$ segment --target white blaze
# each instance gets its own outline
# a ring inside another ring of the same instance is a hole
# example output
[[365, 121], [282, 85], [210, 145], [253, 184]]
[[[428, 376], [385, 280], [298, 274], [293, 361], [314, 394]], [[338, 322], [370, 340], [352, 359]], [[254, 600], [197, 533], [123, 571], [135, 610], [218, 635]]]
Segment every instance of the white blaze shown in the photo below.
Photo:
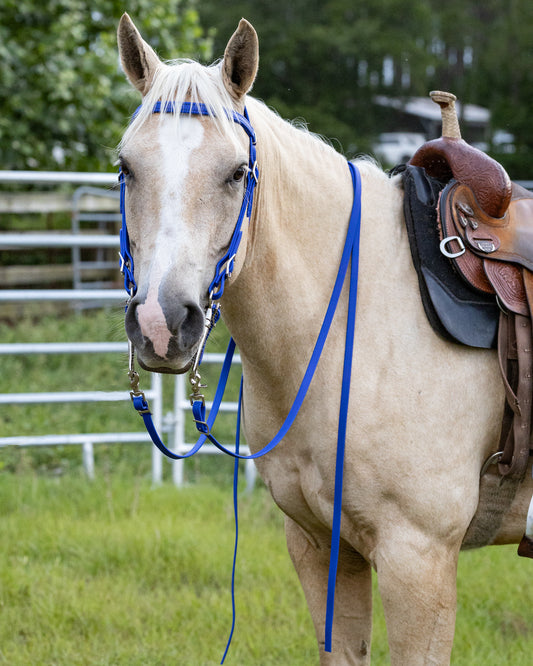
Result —
[[182, 211], [185, 186], [189, 170], [189, 163], [192, 152], [201, 145], [204, 133], [203, 125], [197, 118], [187, 117], [180, 118], [179, 133], [176, 128], [175, 118], [162, 119], [159, 129], [158, 144], [160, 159], [159, 179], [160, 207], [159, 227], [156, 238], [152, 264], [148, 278], [149, 284], [146, 301], [137, 308], [138, 320], [142, 333], [151, 340], [156, 354], [162, 358], [166, 358], [169, 342], [172, 336], [168, 329], [163, 311], [158, 299], [159, 290], [163, 277], [172, 265], [172, 258], [179, 252], [180, 246], [188, 242], [188, 231], [183, 221]]

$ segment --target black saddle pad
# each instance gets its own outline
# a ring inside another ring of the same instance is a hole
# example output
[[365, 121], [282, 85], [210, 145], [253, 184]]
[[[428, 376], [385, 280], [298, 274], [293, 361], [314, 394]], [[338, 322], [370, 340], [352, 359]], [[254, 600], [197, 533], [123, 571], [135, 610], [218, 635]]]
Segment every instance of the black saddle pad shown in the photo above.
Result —
[[439, 194], [446, 184], [428, 176], [423, 168], [407, 165], [402, 174], [404, 187], [404, 215], [409, 238], [412, 258], [417, 273], [423, 305], [429, 321], [435, 331], [446, 339], [473, 347], [486, 348], [497, 348], [497, 333], [500, 310], [496, 302], [495, 296], [482, 293], [468, 284], [456, 270], [449, 259], [444, 256], [439, 249], [440, 239], [437, 221], [437, 210]]

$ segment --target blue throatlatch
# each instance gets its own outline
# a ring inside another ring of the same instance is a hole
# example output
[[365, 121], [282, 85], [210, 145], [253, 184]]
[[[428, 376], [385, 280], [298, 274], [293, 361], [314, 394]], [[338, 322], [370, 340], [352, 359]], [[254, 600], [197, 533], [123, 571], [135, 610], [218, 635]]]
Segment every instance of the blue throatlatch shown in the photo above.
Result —
[[[236, 532], [232, 577], [232, 597], [233, 619], [230, 634], [221, 664], [225, 660], [231, 641], [235, 625], [234, 582], [238, 535], [237, 502], [238, 460], [243, 459], [256, 459], [272, 451], [283, 439], [292, 425], [306, 396], [330, 329], [349, 266], [350, 270], [349, 303], [346, 327], [346, 340], [339, 412], [330, 565], [328, 579], [325, 633], [325, 650], [331, 653], [335, 590], [340, 542], [344, 455], [354, 341], [358, 274], [360, 222], [361, 218], [361, 179], [359, 171], [353, 163], [348, 162], [354, 189], [354, 199], [345, 243], [337, 276], [326, 312], [308, 365], [295, 399], [286, 419], [273, 439], [259, 451], [248, 456], [239, 454], [242, 393], [242, 378], [239, 398], [235, 450], [231, 450], [219, 443], [211, 432], [224, 394], [236, 343], [230, 340], [210, 413], [206, 415], [205, 398], [199, 393], [200, 377], [198, 370], [207, 338], [219, 317], [219, 300], [224, 292], [225, 280], [231, 274], [235, 257], [242, 235], [242, 224], [245, 217], [249, 219], [251, 215], [254, 191], [259, 175], [256, 158], [256, 137], [245, 109], [243, 116], [233, 111], [226, 111], [249, 135], [249, 175], [241, 209], [228, 250], [217, 264], [214, 278], [209, 288], [210, 305], [206, 314], [206, 326], [190, 376], [193, 391], [191, 401], [194, 420], [201, 435], [190, 451], [182, 455], [170, 451], [161, 440], [154, 425], [148, 404], [142, 391], [138, 389], [139, 378], [133, 367], [133, 349], [130, 354], [130, 370], [131, 394], [134, 406], [141, 416], [155, 446], [168, 457], [175, 460], [192, 457], [208, 440], [221, 451], [235, 458], [234, 491], [234, 505]], [[133, 260], [129, 247], [125, 209], [125, 176], [120, 173], [122, 227], [120, 235], [120, 256], [126, 291], [133, 297], [137, 289], [133, 272]], [[180, 113], [212, 115], [204, 104], [185, 103], [180, 106]], [[158, 103], [153, 107], [153, 113], [176, 112], [175, 102]]]

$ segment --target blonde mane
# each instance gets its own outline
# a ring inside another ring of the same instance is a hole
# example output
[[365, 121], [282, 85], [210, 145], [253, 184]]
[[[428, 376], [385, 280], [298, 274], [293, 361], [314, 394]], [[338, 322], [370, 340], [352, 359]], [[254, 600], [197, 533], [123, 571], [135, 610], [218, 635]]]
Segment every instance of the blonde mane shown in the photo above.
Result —
[[[187, 101], [197, 104], [204, 104], [220, 130], [224, 134], [233, 132], [235, 123], [228, 116], [225, 110], [233, 108], [233, 100], [223, 85], [220, 70], [221, 63], [217, 62], [209, 66], [202, 65], [192, 60], [178, 60], [160, 64], [156, 71], [151, 88], [143, 98], [141, 107], [126, 130], [120, 144], [120, 148], [139, 130], [147, 119], [152, 116], [152, 110], [157, 101], [174, 101], [177, 105], [175, 111], [171, 114], [175, 119], [176, 125], [179, 130], [180, 112], [180, 104]], [[160, 120], [170, 114], [159, 114]]]

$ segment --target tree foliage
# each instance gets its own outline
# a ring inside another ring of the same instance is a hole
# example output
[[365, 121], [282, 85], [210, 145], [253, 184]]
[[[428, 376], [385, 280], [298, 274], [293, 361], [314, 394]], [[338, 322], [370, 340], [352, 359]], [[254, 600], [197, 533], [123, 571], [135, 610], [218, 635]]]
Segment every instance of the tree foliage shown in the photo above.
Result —
[[533, 126], [529, 119], [533, 87], [533, 51], [531, 45], [531, 31], [533, 27], [533, 3], [529, 0], [448, 0], [364, 0], [294, 0], [284, 4], [246, 0], [235, 0], [230, 7], [213, 0], [203, 0], [200, 10], [203, 25], [216, 26], [215, 53], [219, 54], [241, 15], [247, 17], [258, 30], [261, 47], [261, 67], [254, 92], [286, 117], [304, 116], [314, 131], [336, 138], [348, 154], [369, 149], [371, 140], [380, 132], [404, 128], [392, 126], [391, 114], [373, 104], [375, 95], [402, 97], [426, 95], [433, 89], [451, 90], [465, 103], [479, 104], [491, 110], [493, 127], [510, 131], [516, 136], [516, 154], [496, 156], [508, 166], [514, 178], [532, 178]]
[[[126, 4], [115, 0], [3, 0], [0, 5], [0, 147], [2, 169], [39, 168], [85, 170], [110, 168], [114, 149], [126, 122], [138, 99], [130, 89], [119, 67], [116, 42], [117, 24]], [[194, 0], [129, 0], [127, 9], [151, 44], [166, 58], [188, 56], [210, 58], [211, 41], [200, 28]]]
[[[533, 125], [529, 120], [533, 86], [533, 50], [531, 46], [533, 3], [529, 0], [365, 0], [297, 0], [279, 4], [264, 0], [235, 0], [230, 4], [212, 0], [130, 0], [126, 7], [145, 36], [164, 59], [187, 55], [205, 61], [222, 54], [226, 43], [242, 15], [252, 21], [260, 36], [261, 66], [254, 92], [287, 118], [303, 117], [312, 130], [334, 139], [348, 155], [367, 151], [379, 132], [403, 129], [388, 111], [373, 104], [376, 94], [394, 97], [424, 96], [433, 88], [453, 91], [461, 101], [488, 107], [492, 113], [492, 129], [502, 129], [514, 133], [516, 152], [499, 156], [514, 178], [532, 177]], [[115, 30], [125, 4], [116, 0], [3, 0], [0, 4], [0, 146], [3, 168], [108, 168], [110, 156], [128, 116], [137, 102], [118, 67]]]

